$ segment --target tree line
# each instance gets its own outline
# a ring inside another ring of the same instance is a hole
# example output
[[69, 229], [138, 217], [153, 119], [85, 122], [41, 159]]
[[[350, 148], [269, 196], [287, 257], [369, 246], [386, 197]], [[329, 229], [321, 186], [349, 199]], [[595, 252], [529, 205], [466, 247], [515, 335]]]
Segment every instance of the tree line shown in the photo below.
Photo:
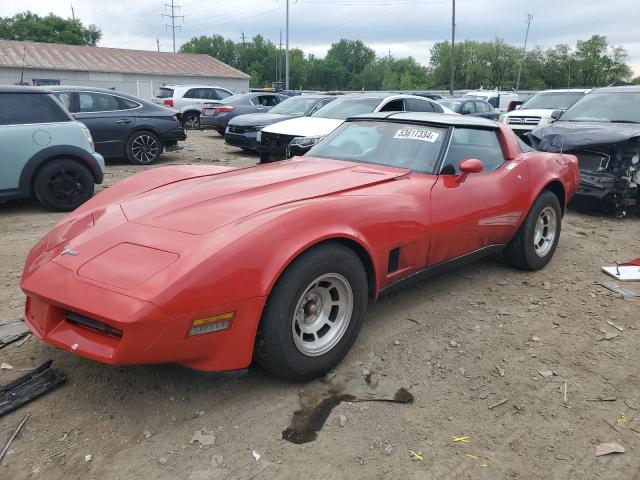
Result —
[[[632, 72], [627, 62], [628, 53], [622, 46], [610, 44], [604, 35], [594, 35], [586, 40], [578, 40], [573, 47], [563, 43], [547, 49], [536, 47], [523, 54], [522, 49], [497, 38], [490, 41], [467, 40], [456, 44], [455, 67], [455, 89], [499, 88], [510, 89], [515, 87], [519, 64], [523, 61], [520, 89], [527, 90], [554, 88], [603, 86], [618, 82], [629, 82], [640, 84], [640, 76], [632, 79]], [[426, 66], [419, 64], [413, 57], [397, 58], [390, 55], [378, 57], [375, 51], [359, 40], [342, 39], [331, 45], [324, 58], [306, 54], [299, 48], [290, 49], [290, 87], [296, 89], [321, 90], [397, 90], [449, 89], [451, 46], [447, 41], [435, 43], [430, 52], [430, 63]], [[284, 79], [284, 53], [272, 42], [258, 34], [248, 41], [236, 42], [218, 35], [194, 37], [180, 47], [180, 52], [208, 54], [252, 76], [251, 87], [268, 87], [276, 79], [278, 66], [280, 80]], [[85, 26], [78, 19], [65, 19], [55, 15], [39, 16], [28, 11], [9, 17], [0, 17], [0, 38], [5, 39], [96, 46], [101, 37], [101, 31], [94, 25]]]
[[[466, 40], [456, 45], [455, 66], [455, 89], [498, 88], [509, 90], [515, 88], [520, 61], [523, 60], [520, 88], [524, 90], [537, 90], [549, 88], [585, 87], [603, 86], [618, 82], [640, 83], [640, 77], [632, 78], [632, 71], [627, 62], [627, 52], [623, 47], [610, 45], [605, 36], [593, 35], [589, 40], [578, 40], [574, 48], [564, 44], [545, 49], [536, 47], [523, 54], [522, 49], [499, 38], [489, 41]], [[342, 40], [332, 44], [324, 58], [308, 55], [299, 49], [290, 49], [290, 86], [295, 89], [326, 90], [388, 90], [449, 89], [451, 45], [448, 41], [435, 43], [430, 52], [429, 66], [420, 65], [414, 58], [377, 57], [374, 51], [359, 40]], [[208, 54], [251, 75], [251, 87], [269, 87], [276, 75], [276, 58], [281, 66], [285, 55], [270, 41], [259, 35], [246, 42], [236, 42], [214, 35], [194, 38], [182, 45], [180, 52]]]

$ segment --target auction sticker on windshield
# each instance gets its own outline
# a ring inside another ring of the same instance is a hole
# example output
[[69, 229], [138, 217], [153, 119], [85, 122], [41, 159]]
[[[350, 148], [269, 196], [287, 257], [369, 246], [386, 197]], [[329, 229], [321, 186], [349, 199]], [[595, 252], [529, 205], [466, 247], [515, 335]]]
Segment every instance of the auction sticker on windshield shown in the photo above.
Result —
[[427, 129], [415, 128], [403, 128], [398, 130], [395, 134], [393, 138], [396, 139], [405, 139], [425, 141], [427, 142], [434, 143], [436, 142], [440, 134], [436, 132]]

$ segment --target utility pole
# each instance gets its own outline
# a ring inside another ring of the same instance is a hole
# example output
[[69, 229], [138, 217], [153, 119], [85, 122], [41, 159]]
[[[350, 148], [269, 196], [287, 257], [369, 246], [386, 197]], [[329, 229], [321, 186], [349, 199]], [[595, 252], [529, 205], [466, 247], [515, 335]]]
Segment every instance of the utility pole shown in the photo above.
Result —
[[282, 55], [282, 44], [283, 46], [282, 37], [282, 30], [280, 30], [279, 35], [279, 47], [277, 57], [277, 63], [278, 67], [277, 70], [276, 81], [279, 82], [281, 81], [281, 71], [282, 67], [281, 63]]
[[285, 63], [285, 90], [289, 91], [289, 0], [286, 0], [286, 40]]
[[519, 88], [523, 63], [525, 58], [526, 50], [527, 43], [531, 20], [533, 19], [533, 14], [527, 14], [527, 27], [525, 36], [525, 40], [523, 48], [522, 55], [519, 67], [515, 91], [519, 91]]
[[245, 67], [246, 51], [246, 44], [245, 35], [243, 31], [241, 31], [242, 46], [240, 64], [241, 64], [241, 68], [243, 71], [247, 69]]
[[173, 48], [173, 52], [176, 53], [175, 38], [175, 28], [181, 29], [181, 26], [176, 26], [175, 23], [176, 18], [180, 18], [184, 20], [184, 16], [175, 14], [176, 10], [180, 11], [180, 6], [174, 4], [174, 0], [169, 4], [164, 3], [165, 9], [169, 8], [172, 13], [168, 14], [162, 13], [161, 16], [171, 19], [171, 25], [165, 24], [165, 28], [171, 28], [172, 30]]
[[72, 16], [73, 21], [75, 22], [76, 19], [75, 16], [73, 4], [71, 4], [71, 8]]
[[451, 40], [451, 56], [450, 60], [451, 64], [450, 73], [450, 93], [453, 97], [454, 93], [454, 88], [455, 66], [455, 0], [452, 0], [452, 17]]
[[157, 51], [159, 54], [160, 50], [160, 47], [159, 38], [156, 39], [157, 45]]

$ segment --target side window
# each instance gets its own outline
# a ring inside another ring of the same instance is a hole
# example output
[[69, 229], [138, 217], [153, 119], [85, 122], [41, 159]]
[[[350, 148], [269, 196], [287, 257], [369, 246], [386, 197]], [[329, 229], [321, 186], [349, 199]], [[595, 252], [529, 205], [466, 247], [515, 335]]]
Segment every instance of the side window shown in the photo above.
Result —
[[323, 107], [329, 103], [334, 99], [332, 98], [329, 98], [321, 100], [320, 101], [316, 103], [308, 113], [307, 115], [310, 115], [316, 111]]
[[499, 106], [499, 97], [492, 97], [493, 98], [490, 98], [486, 101], [494, 108], [498, 108]]
[[476, 110], [473, 101], [468, 101], [463, 104], [461, 112], [463, 114], [471, 114], [476, 113]]
[[427, 100], [422, 100], [416, 99], [410, 98], [412, 99], [405, 99], [405, 102], [407, 111], [420, 112], [435, 112], [434, 107], [432, 103]]
[[215, 93], [217, 97], [217, 99], [221, 99], [220, 100], [228, 97], [232, 95], [231, 93], [221, 89], [215, 89]]
[[459, 165], [462, 160], [470, 158], [478, 159], [484, 163], [484, 173], [489, 172], [496, 169], [505, 162], [504, 155], [498, 139], [497, 134], [494, 130], [485, 130], [466, 128], [454, 128], [449, 148], [442, 168], [440, 174], [459, 174]]
[[0, 125], [9, 125], [30, 124], [71, 121], [67, 114], [53, 98], [45, 94], [33, 94], [11, 93], [9, 94], [0, 94]]
[[200, 90], [202, 90], [197, 88], [194, 88], [187, 90], [185, 94], [184, 93], [184, 98], [189, 98], [196, 99], [201, 98], [201, 95]]
[[201, 98], [209, 100], [217, 100], [218, 98], [215, 89], [211, 88], [204, 88], [199, 90], [201, 90], [202, 97]]
[[272, 95], [266, 97], [266, 106], [272, 107], [276, 105], [281, 101], [279, 97], [274, 95]]
[[401, 111], [405, 111], [403, 99], [396, 99], [398, 100], [394, 100], [390, 101], [382, 107], [379, 111], [382, 112]]
[[134, 109], [140, 107], [140, 106], [141, 105], [134, 101], [121, 97], [115, 97], [118, 103], [119, 110], [127, 110]]
[[94, 92], [79, 92], [78, 96], [79, 98], [79, 112], [102, 112], [120, 110], [116, 96]]
[[57, 99], [67, 110], [71, 111], [71, 105], [72, 93], [70, 92], [54, 92], [53, 94]]
[[475, 103], [477, 112], [488, 112], [491, 110], [491, 106], [488, 104], [484, 102], [480, 101], [476, 101]]

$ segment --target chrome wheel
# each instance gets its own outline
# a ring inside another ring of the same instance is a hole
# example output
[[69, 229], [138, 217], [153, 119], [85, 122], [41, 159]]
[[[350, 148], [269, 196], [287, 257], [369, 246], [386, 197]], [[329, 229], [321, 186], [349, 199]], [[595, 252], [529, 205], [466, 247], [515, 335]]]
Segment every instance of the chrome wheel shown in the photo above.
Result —
[[344, 276], [334, 273], [329, 273], [318, 277], [306, 287], [304, 292], [298, 300], [292, 321], [292, 332], [295, 345], [299, 352], [307, 356], [313, 357], [323, 355], [332, 349], [342, 339], [351, 319], [353, 308], [353, 294], [351, 286]]
[[541, 212], [536, 222], [534, 232], [534, 250], [539, 257], [545, 257], [553, 247], [557, 232], [557, 216], [555, 210], [551, 207], [545, 207]]
[[151, 163], [158, 157], [160, 149], [158, 142], [152, 135], [142, 134], [134, 138], [131, 144], [131, 150], [132, 154], [138, 163], [145, 164]]
[[190, 129], [199, 129], [200, 127], [200, 123], [199, 116], [192, 114], [186, 116], [184, 120], [184, 124], [185, 128]]

